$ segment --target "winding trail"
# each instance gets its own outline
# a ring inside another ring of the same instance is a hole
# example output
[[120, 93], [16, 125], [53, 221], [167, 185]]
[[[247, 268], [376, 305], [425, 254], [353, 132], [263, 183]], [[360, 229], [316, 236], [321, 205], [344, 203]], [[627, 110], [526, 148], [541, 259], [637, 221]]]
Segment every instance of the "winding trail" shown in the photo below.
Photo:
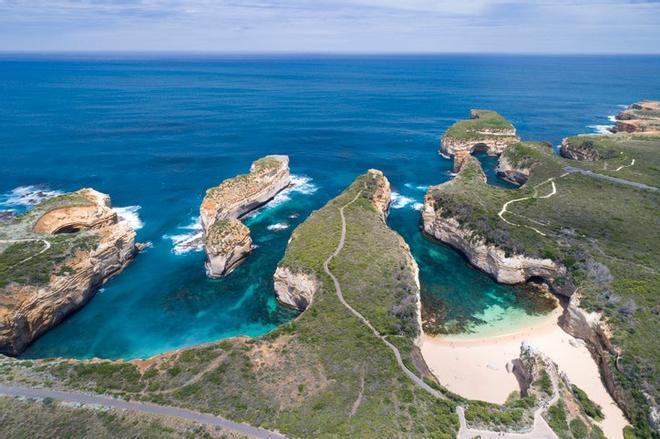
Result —
[[[517, 226], [521, 226], [520, 224], [514, 223], [506, 219], [504, 215], [507, 211], [508, 206], [516, 202], [524, 201], [530, 199], [545, 199], [549, 198], [557, 193], [556, 185], [553, 177], [540, 183], [534, 187], [534, 193], [532, 196], [515, 199], [509, 201], [504, 203], [498, 215], [503, 221], [510, 225]], [[549, 194], [541, 196], [537, 196], [538, 192], [538, 187], [549, 182], [550, 182], [552, 186], [552, 190]], [[545, 237], [547, 235], [541, 231], [531, 226], [526, 225], [522, 225], [523, 226], [528, 228]], [[562, 177], [568, 174], [563, 174]]]
[[528, 432], [522, 433], [504, 432], [478, 429], [476, 428], [468, 428], [465, 417], [463, 407], [457, 406], [457, 413], [459, 418], [460, 428], [457, 434], [457, 439], [471, 439], [478, 436], [482, 439], [558, 439], [556, 433], [552, 430], [543, 417], [543, 412], [558, 401], [560, 395], [558, 384], [556, 379], [557, 371], [553, 364], [546, 361], [546, 366], [554, 369], [554, 372], [549, 374], [552, 381], [553, 391], [553, 395], [551, 399], [543, 403], [534, 413], [534, 420], [532, 429]]
[[219, 427], [252, 437], [263, 439], [286, 438], [281, 434], [244, 424], [231, 421], [223, 418], [178, 407], [163, 406], [150, 403], [127, 401], [104, 396], [72, 391], [63, 391], [41, 388], [33, 388], [18, 386], [9, 386], [0, 384], [0, 394], [9, 396], [41, 399], [46, 398], [51, 398], [55, 400], [74, 403], [101, 406], [115, 409], [135, 411], [163, 416], [175, 417], [212, 426]]
[[625, 168], [633, 166], [635, 163], [635, 159], [632, 159], [631, 163], [628, 165], [622, 165], [618, 167], [613, 171], [616, 172], [617, 172]]
[[10, 244], [22, 242], [33, 242], [38, 241], [42, 242], [46, 244], [44, 248], [39, 252], [28, 257], [16, 263], [7, 269], [11, 269], [30, 260], [35, 257], [45, 252], [51, 248], [51, 244], [48, 240], [39, 238], [29, 239], [5, 240], [0, 240], [0, 243], [10, 243]]
[[337, 297], [344, 307], [345, 307], [368, 327], [377, 338], [378, 338], [393, 351], [399, 368], [413, 381], [413, 383], [428, 393], [435, 397], [444, 399], [445, 397], [442, 393], [436, 390], [431, 387], [406, 367], [403, 362], [399, 350], [375, 329], [371, 323], [361, 314], [349, 305], [345, 300], [338, 280], [329, 268], [329, 263], [340, 253], [344, 246], [346, 235], [346, 221], [344, 213], [344, 209], [357, 200], [363, 191], [361, 189], [357, 194], [354, 199], [347, 203], [339, 209], [341, 220], [341, 234], [339, 242], [334, 252], [324, 261], [323, 266], [325, 272], [332, 280], [334, 284]]

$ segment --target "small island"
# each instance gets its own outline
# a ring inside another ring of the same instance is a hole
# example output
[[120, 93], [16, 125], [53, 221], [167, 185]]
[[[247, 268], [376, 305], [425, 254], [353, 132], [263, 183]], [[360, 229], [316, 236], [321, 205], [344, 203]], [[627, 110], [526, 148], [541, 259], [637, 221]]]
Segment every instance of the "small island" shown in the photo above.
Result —
[[136, 255], [135, 232], [126, 222], [121, 222], [112, 207], [109, 196], [88, 188], [54, 197], [41, 202], [24, 214], [11, 218], [0, 224], [0, 342], [0, 353], [17, 356], [35, 339], [89, 301], [101, 285], [124, 268]]
[[207, 255], [206, 270], [209, 277], [224, 277], [233, 271], [252, 251], [252, 242], [249, 229], [239, 219], [265, 204], [290, 185], [289, 158], [283, 155], [269, 155], [258, 160], [253, 163], [248, 174], [240, 175], [223, 181], [219, 186], [208, 189], [200, 208], [200, 219], [203, 230], [203, 244]]

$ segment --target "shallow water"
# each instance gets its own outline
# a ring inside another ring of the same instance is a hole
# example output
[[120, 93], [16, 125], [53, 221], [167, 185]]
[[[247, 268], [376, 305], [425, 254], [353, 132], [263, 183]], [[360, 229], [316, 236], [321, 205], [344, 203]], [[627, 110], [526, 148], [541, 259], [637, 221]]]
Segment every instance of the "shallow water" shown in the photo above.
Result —
[[[587, 126], [609, 124], [607, 117], [620, 110], [620, 106], [642, 98], [659, 98], [659, 57], [525, 57], [489, 56], [381, 57], [254, 57], [157, 59], [76, 59], [3, 56], [0, 60], [0, 150], [2, 157], [0, 185], [4, 207], [22, 208], [9, 198], [15, 188], [37, 184], [48, 190], [71, 191], [88, 185], [111, 195], [114, 204], [142, 223], [137, 239], [152, 245], [119, 276], [115, 277], [80, 311], [33, 344], [24, 356], [133, 358], [240, 334], [258, 336], [295, 315], [277, 305], [273, 295], [272, 274], [293, 229], [312, 211], [337, 194], [359, 174], [372, 167], [384, 170], [398, 195], [388, 222], [408, 240], [420, 265], [425, 302], [444, 314], [448, 329], [472, 328], [484, 320], [500, 322], [537, 308], [470, 267], [460, 255], [420, 236], [419, 210], [426, 186], [450, 179], [451, 162], [437, 155], [440, 134], [455, 120], [467, 117], [470, 107], [496, 108], [513, 122], [523, 137], [559, 143], [563, 136], [588, 131]], [[194, 223], [205, 189], [249, 168], [251, 161], [267, 153], [289, 154], [293, 174], [309, 177], [305, 190], [291, 193], [249, 220], [257, 250], [227, 279], [210, 280], [205, 277], [202, 252], [174, 252], [175, 243], [197, 232]]]

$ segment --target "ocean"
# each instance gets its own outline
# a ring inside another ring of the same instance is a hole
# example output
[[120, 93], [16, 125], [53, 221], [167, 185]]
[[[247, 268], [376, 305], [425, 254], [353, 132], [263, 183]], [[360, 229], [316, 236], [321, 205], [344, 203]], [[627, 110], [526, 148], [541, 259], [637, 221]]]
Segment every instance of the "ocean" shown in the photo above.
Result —
[[[437, 154], [441, 134], [454, 121], [468, 117], [470, 108], [493, 108], [512, 121], [523, 138], [559, 143], [564, 136], [602, 130], [625, 105], [646, 98], [660, 98], [660, 56], [497, 56], [493, 55], [397, 56], [199, 56], [0, 55], [0, 209], [26, 210], [35, 191], [58, 193], [89, 186], [109, 194], [122, 216], [138, 227], [138, 240], [149, 245], [125, 271], [108, 282], [86, 306], [36, 341], [23, 357], [134, 358], [237, 335], [258, 336], [293, 318], [297, 314], [276, 304], [271, 277], [293, 229], [370, 167], [383, 170], [396, 192], [388, 223], [406, 238], [420, 266], [424, 305], [442, 317], [441, 332], [475, 332], [542, 315], [543, 307], [519, 290], [500, 285], [473, 268], [456, 251], [422, 237], [419, 212], [426, 187], [451, 179], [451, 162]], [[178, 246], [199, 231], [196, 219], [205, 190], [236, 174], [246, 172], [254, 159], [273, 153], [289, 155], [297, 186], [247, 220], [257, 247], [245, 263], [224, 280], [206, 279], [203, 253]], [[489, 172], [489, 182], [508, 187], [493, 174], [495, 159], [480, 157]]]

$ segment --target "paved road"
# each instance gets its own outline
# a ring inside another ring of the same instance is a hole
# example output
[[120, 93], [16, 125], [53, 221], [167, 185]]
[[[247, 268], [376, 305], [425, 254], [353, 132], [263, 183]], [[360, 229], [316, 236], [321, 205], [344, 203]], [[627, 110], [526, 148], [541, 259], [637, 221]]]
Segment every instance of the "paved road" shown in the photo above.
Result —
[[416, 385], [435, 397], [440, 398], [446, 398], [443, 394], [431, 387], [406, 367], [403, 362], [399, 350], [375, 329], [365, 317], [349, 305], [344, 298], [340, 285], [336, 277], [332, 273], [329, 268], [330, 261], [340, 253], [344, 246], [346, 234], [346, 221], [344, 213], [344, 209], [357, 200], [363, 191], [359, 191], [355, 198], [343, 206], [339, 210], [342, 223], [340, 240], [335, 250], [324, 262], [323, 266], [325, 272], [333, 281], [338, 299], [346, 308], [366, 325], [373, 333], [377, 337], [383, 341], [393, 352], [400, 368]]
[[643, 184], [619, 178], [601, 174], [597, 173], [587, 170], [576, 168], [571, 166], [567, 166], [563, 168], [566, 172], [573, 173], [579, 173], [590, 177], [609, 181], [633, 187], [639, 189], [654, 191], [654, 192], [660, 190], [656, 187]]
[[18, 386], [8, 386], [0, 384], [0, 394], [17, 397], [38, 398], [50, 398], [61, 401], [84, 404], [88, 404], [118, 409], [136, 411], [158, 415], [175, 417], [208, 425], [219, 427], [252, 437], [265, 439], [286, 438], [283, 435], [248, 425], [235, 422], [208, 414], [197, 412], [191, 410], [175, 407], [162, 406], [150, 403], [126, 401], [104, 396], [72, 391], [62, 391], [40, 388], [33, 388]]

